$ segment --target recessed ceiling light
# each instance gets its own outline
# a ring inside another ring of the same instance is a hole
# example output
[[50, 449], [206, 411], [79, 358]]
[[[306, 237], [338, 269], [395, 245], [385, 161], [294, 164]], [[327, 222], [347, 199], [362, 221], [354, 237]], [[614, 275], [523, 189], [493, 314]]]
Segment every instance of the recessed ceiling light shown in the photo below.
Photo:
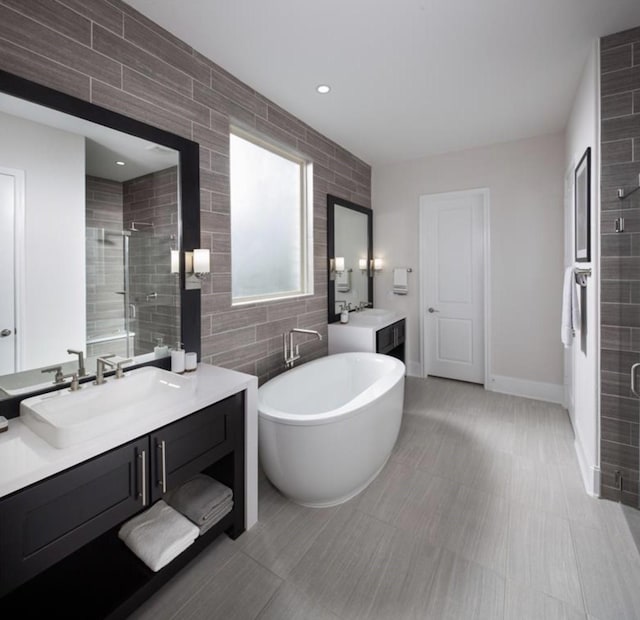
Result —
[[127, 164], [123, 161], [118, 161], [120, 160], [116, 161], [115, 160], [115, 164], [119, 166], [124, 166]]
[[321, 84], [322, 85], [318, 85], [316, 89], [318, 93], [322, 94], [326, 94], [330, 92], [331, 89], [329, 85]]

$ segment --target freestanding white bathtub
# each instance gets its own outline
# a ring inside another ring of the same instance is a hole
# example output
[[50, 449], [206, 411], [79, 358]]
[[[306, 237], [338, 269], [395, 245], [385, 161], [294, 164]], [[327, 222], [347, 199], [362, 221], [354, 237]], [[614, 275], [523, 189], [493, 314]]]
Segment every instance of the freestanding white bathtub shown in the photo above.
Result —
[[357, 494], [373, 481], [385, 464], [397, 439], [402, 418], [405, 366], [400, 360], [371, 352], [337, 354], [318, 359], [286, 372], [263, 385], [258, 392], [259, 428], [259, 457], [266, 476], [286, 496], [298, 504], [314, 507], [332, 506], [346, 501]]

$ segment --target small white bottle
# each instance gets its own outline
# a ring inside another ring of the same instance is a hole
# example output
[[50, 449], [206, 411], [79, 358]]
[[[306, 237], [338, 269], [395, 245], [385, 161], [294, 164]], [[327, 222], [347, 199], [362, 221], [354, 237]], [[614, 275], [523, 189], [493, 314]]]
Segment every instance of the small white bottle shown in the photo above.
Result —
[[183, 346], [181, 342], [177, 342], [175, 349], [171, 350], [171, 371], [180, 374], [184, 373], [185, 369], [185, 350], [181, 347]]
[[154, 358], [161, 358], [166, 357], [169, 353], [169, 348], [167, 344], [163, 344], [163, 337], [157, 337], [156, 340], [157, 344], [154, 348]]
[[346, 306], [343, 305], [342, 310], [340, 314], [340, 323], [344, 324], [348, 323], [349, 319], [349, 312]]

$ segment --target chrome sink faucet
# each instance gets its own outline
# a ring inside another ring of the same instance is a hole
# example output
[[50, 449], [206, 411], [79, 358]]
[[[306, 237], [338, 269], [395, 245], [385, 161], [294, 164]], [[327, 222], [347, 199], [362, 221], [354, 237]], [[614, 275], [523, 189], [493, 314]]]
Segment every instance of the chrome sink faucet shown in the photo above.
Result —
[[112, 368], [116, 367], [116, 363], [109, 361], [108, 357], [109, 358], [115, 357], [115, 354], [108, 354], [98, 358], [96, 362], [96, 378], [93, 383], [96, 385], [101, 385], [107, 381], [104, 377], [105, 366]]
[[300, 328], [294, 328], [287, 333], [283, 333], [284, 358], [285, 364], [287, 368], [292, 368], [295, 362], [301, 357], [299, 353], [299, 345], [294, 346], [294, 333], [298, 333], [315, 335], [318, 340], [322, 340], [322, 335], [318, 331]]
[[86, 376], [87, 374], [84, 364], [84, 352], [80, 350], [67, 349], [67, 353], [71, 355], [72, 354], [78, 356], [78, 374], [77, 372], [79, 378]]

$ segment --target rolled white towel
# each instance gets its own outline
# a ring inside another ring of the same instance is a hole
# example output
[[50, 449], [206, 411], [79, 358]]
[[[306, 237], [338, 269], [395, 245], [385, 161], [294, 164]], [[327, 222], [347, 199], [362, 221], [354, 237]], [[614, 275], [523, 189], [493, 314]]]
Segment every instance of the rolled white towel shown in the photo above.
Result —
[[198, 527], [162, 500], [158, 500], [152, 507], [123, 524], [118, 533], [119, 538], [153, 571], [157, 572], [191, 545], [199, 535]]

